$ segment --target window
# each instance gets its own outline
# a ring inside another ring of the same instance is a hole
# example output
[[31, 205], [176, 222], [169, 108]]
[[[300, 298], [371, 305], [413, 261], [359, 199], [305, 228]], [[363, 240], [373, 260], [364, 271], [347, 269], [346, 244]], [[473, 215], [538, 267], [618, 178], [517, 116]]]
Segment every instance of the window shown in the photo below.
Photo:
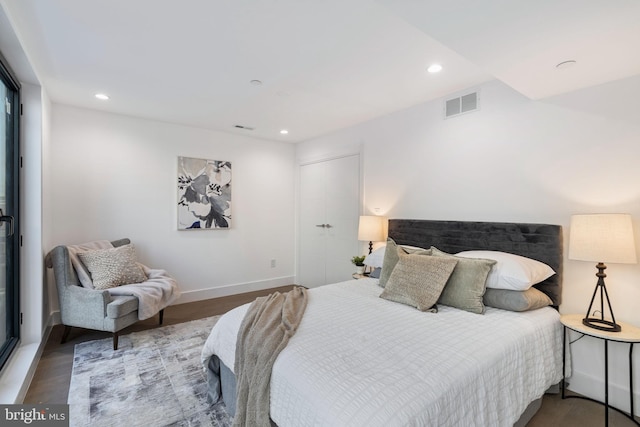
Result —
[[0, 369], [4, 366], [9, 356], [18, 343], [20, 330], [19, 287], [19, 260], [18, 221], [19, 193], [18, 189], [19, 179], [19, 91], [20, 85], [2, 55], [0, 54], [0, 127]]

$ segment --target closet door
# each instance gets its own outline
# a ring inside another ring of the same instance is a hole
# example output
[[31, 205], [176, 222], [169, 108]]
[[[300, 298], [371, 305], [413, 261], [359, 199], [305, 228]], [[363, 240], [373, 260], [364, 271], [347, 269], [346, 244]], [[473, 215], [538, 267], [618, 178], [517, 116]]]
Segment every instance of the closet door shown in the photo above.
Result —
[[308, 287], [314, 287], [326, 284], [325, 265], [325, 242], [326, 238], [325, 213], [325, 163], [315, 163], [301, 166], [300, 171], [300, 194], [299, 251], [298, 256], [299, 264], [298, 284]]
[[354, 269], [350, 261], [351, 257], [358, 254], [359, 245], [357, 235], [360, 202], [359, 191], [359, 156], [355, 155], [301, 166], [300, 171], [300, 215], [299, 266], [298, 283], [309, 288], [350, 279]]

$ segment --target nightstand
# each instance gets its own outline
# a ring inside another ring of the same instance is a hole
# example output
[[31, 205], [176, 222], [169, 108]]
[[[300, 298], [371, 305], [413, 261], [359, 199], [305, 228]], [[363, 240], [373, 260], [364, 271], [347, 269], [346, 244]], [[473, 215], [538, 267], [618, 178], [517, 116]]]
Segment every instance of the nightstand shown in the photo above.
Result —
[[353, 273], [352, 276], [352, 278], [357, 280], [370, 277], [368, 273], [363, 274]]
[[[560, 321], [564, 325], [563, 340], [563, 377], [561, 387], [562, 395], [562, 399], [569, 398], [581, 398], [605, 405], [605, 426], [609, 426], [609, 418], [608, 413], [609, 408], [613, 409], [630, 418], [636, 425], [640, 426], [634, 417], [633, 370], [632, 356], [634, 343], [640, 342], [640, 328], [621, 322], [617, 322], [623, 329], [619, 332], [610, 332], [598, 330], [585, 325], [581, 322], [585, 315], [576, 314], [562, 315]], [[587, 397], [571, 395], [572, 396], [565, 396], [565, 373], [567, 328], [581, 334], [603, 340], [604, 346], [604, 363], [605, 401], [601, 402]], [[609, 405], [608, 384], [608, 345], [609, 341], [614, 341], [629, 344], [629, 367], [630, 407], [630, 415], [619, 409]]]

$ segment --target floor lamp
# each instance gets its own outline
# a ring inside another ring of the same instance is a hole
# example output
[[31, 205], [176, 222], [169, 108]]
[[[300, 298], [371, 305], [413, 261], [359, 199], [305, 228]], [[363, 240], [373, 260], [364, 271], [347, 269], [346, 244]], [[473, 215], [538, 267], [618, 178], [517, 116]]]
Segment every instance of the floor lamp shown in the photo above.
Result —
[[[582, 214], [571, 216], [569, 251], [569, 259], [596, 262], [598, 280], [583, 322], [584, 325], [597, 329], [610, 332], [619, 332], [622, 328], [616, 323], [615, 318], [604, 280], [606, 266], [603, 262], [616, 263], [637, 263], [631, 215], [625, 214]], [[599, 308], [592, 312], [593, 304], [599, 293]], [[605, 308], [608, 308], [611, 317], [610, 321], [605, 318]], [[599, 317], [595, 314], [599, 312]]]

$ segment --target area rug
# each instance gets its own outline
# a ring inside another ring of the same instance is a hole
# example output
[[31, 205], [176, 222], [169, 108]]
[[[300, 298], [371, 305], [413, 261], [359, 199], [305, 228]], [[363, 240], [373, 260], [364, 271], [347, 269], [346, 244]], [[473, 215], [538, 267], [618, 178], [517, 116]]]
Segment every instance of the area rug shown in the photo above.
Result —
[[206, 376], [200, 361], [200, 354], [205, 341], [219, 316], [207, 318], [120, 336], [118, 350], [114, 351], [112, 338], [76, 344], [75, 348], [72, 374], [68, 399], [70, 406], [70, 425], [79, 427], [92, 426], [141, 426], [148, 427], [163, 426], [226, 427], [231, 425], [231, 420], [226, 412], [223, 404], [209, 405], [206, 399]]

